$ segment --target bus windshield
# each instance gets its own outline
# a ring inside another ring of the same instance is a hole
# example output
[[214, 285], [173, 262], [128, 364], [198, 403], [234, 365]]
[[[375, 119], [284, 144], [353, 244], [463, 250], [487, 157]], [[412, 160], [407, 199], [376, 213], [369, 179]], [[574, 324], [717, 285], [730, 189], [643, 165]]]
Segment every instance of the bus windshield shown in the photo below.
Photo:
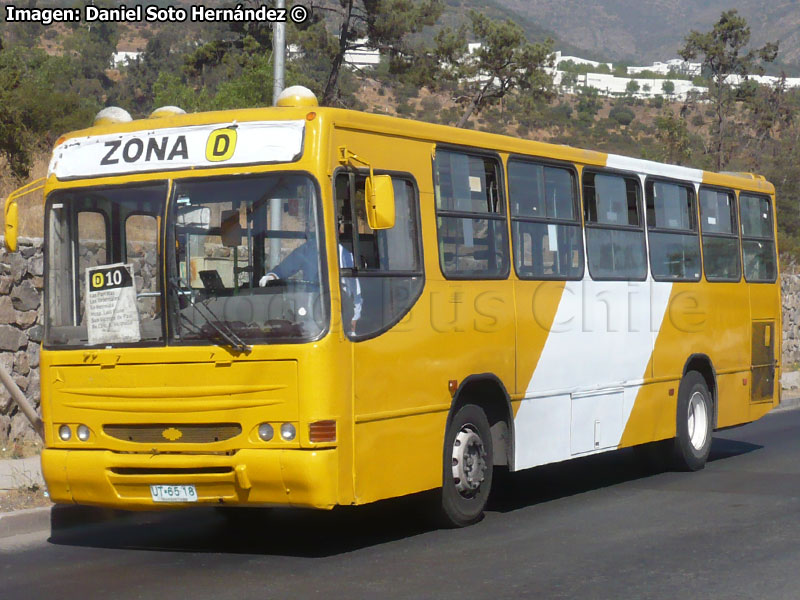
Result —
[[[106, 345], [163, 343], [159, 248], [158, 242], [160, 225], [167, 193], [167, 182], [130, 186], [96, 187], [54, 191], [48, 198], [46, 236], [45, 345], [51, 347], [76, 347]], [[86, 303], [88, 284], [87, 273], [100, 278], [102, 285], [91, 292], [90, 302]]]
[[167, 230], [167, 247], [175, 250], [168, 255], [168, 293], [170, 341], [181, 343], [218, 343], [244, 348], [243, 343], [310, 340], [319, 337], [328, 325], [328, 310], [324, 292], [324, 263], [320, 250], [324, 245], [321, 240], [316, 187], [311, 177], [294, 174], [263, 175], [183, 180], [175, 182]]

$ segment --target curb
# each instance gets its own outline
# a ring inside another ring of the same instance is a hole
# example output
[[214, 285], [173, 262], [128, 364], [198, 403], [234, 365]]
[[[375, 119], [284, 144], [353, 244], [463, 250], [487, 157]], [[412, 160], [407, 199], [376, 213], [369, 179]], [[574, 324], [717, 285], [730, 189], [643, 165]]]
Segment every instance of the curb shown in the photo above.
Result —
[[51, 517], [51, 507], [41, 507], [39, 508], [27, 509], [3, 513], [0, 513], [0, 539], [30, 533], [47, 529], [50, 525]]
[[43, 531], [49, 531], [53, 534], [63, 533], [71, 529], [102, 524], [112, 521], [123, 520], [135, 513], [91, 506], [67, 505], [54, 505], [52, 506], [21, 510], [4, 513], [0, 513], [0, 539]]
[[780, 404], [773, 410], [785, 409], [789, 409], [793, 408], [800, 407], [800, 395], [795, 395], [788, 397], [782, 396]]

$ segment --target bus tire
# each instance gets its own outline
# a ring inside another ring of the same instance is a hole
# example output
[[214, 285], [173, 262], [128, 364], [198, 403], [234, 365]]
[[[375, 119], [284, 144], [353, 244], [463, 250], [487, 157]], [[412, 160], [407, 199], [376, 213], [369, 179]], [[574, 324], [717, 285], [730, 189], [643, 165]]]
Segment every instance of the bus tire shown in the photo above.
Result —
[[696, 371], [690, 371], [683, 378], [680, 384], [677, 405], [676, 436], [674, 443], [672, 460], [675, 470], [694, 471], [703, 469], [709, 455], [712, 441], [713, 421], [713, 406], [710, 393], [704, 377]]
[[451, 420], [445, 435], [443, 468], [443, 486], [441, 492], [441, 520], [444, 525], [450, 527], [463, 527], [478, 522], [481, 518], [491, 490], [493, 471], [493, 452], [491, 431], [486, 415], [480, 407], [472, 404], [466, 404], [458, 410]]

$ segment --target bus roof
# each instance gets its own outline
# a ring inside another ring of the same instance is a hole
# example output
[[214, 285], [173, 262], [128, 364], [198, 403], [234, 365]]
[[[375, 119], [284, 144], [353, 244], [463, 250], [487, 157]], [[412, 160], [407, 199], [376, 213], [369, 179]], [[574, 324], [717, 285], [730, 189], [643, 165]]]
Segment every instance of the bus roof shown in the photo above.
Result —
[[649, 175], [772, 194], [775, 187], [762, 176], [751, 173], [727, 172], [718, 173], [558, 144], [522, 139], [506, 135], [488, 133], [390, 116], [338, 108], [301, 106], [303, 107], [268, 107], [180, 114], [96, 126], [67, 133], [59, 139], [56, 146], [70, 139], [96, 136], [202, 125], [242, 123], [252, 121], [306, 120], [311, 112], [320, 122], [337, 127], [415, 139], [435, 143], [443, 143], [490, 150], [498, 152], [543, 157], [597, 167], [607, 167]]

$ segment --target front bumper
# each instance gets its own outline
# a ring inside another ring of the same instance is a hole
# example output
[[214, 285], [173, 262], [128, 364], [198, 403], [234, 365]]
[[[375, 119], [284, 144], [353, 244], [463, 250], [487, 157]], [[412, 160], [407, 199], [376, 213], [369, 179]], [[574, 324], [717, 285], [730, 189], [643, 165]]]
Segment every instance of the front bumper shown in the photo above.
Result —
[[[75, 450], [45, 449], [42, 454], [43, 473], [52, 500], [57, 503], [74, 503], [137, 510], [150, 510], [160, 508], [175, 508], [175, 504], [153, 503], [150, 492], [150, 484], [181, 485], [195, 484], [198, 497], [197, 504], [270, 505], [309, 507], [331, 509], [338, 501], [337, 448], [309, 450], [292, 449], [270, 450], [240, 450], [231, 455], [177, 454], [123, 454], [101, 450]], [[195, 505], [187, 502], [176, 506]]]

